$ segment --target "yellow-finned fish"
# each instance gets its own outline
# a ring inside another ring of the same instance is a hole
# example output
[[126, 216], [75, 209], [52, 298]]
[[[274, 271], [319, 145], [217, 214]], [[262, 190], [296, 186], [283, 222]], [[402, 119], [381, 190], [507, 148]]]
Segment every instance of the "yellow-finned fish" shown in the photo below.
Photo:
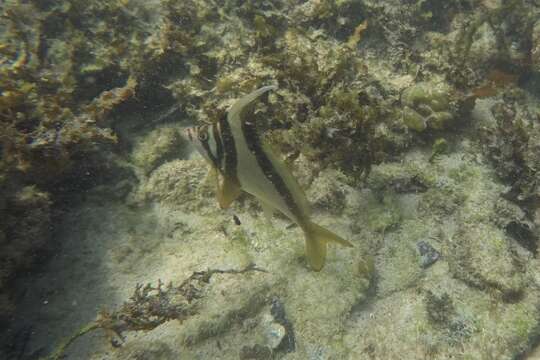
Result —
[[235, 102], [224, 117], [212, 125], [207, 125], [186, 129], [185, 135], [209, 163], [217, 178], [217, 197], [221, 208], [227, 208], [240, 194], [242, 190], [255, 196], [260, 202], [267, 216], [276, 209], [300, 226], [304, 233], [306, 241], [306, 253], [310, 266], [317, 271], [321, 270], [325, 263], [327, 243], [333, 242], [352, 248], [352, 244], [330, 231], [310, 221], [310, 207], [301, 188], [283, 162], [274, 154], [269, 146], [261, 141], [254, 123], [248, 119], [248, 108], [260, 95], [277, 88], [273, 86], [265, 86], [243, 97]]

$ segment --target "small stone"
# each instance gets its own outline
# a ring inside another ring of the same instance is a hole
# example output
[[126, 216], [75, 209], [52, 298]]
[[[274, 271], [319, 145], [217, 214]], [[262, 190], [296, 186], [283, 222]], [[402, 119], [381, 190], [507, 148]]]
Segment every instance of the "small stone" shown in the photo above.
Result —
[[273, 298], [271, 306], [271, 314], [277, 324], [281, 325], [285, 331], [280, 342], [275, 350], [280, 351], [287, 353], [296, 351], [296, 346], [295, 333], [292, 324], [288, 319], [283, 302], [277, 298]]
[[424, 241], [418, 241], [417, 246], [418, 252], [420, 256], [420, 266], [425, 269], [435, 263], [440, 257], [440, 253], [435, 249], [428, 243]]
[[274, 318], [270, 314], [266, 314], [263, 319], [263, 322], [266, 323], [265, 329], [265, 333], [266, 343], [271, 349], [276, 349], [281, 343], [286, 334], [286, 329], [280, 324], [274, 321]]

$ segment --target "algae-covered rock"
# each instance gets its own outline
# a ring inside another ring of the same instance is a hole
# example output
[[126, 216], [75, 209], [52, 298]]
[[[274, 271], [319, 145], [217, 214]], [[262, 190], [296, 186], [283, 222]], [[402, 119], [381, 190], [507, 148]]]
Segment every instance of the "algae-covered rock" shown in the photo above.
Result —
[[405, 90], [402, 95], [402, 100], [404, 107], [402, 115], [403, 121], [407, 127], [416, 131], [421, 132], [428, 128], [430, 129], [441, 130], [450, 127], [457, 111], [455, 93], [448, 84], [442, 81], [435, 80], [428, 82], [420, 82]]
[[175, 157], [180, 157], [182, 154], [184, 143], [182, 136], [180, 134], [180, 130], [174, 127], [160, 127], [152, 131], [136, 143], [132, 155], [133, 163], [144, 170], [145, 173], [149, 173], [161, 164]]
[[531, 50], [532, 60], [534, 68], [537, 73], [540, 73], [540, 21], [537, 21], [534, 26], [533, 28], [532, 35], [532, 46]]
[[344, 175], [338, 171], [329, 169], [320, 173], [315, 179], [309, 188], [307, 195], [308, 199], [316, 208], [336, 214], [340, 213], [344, 210], [349, 187], [344, 182]]
[[389, 231], [384, 240], [384, 250], [386, 255], [380, 258], [377, 264], [380, 272], [379, 292], [382, 297], [398, 291], [402, 291], [417, 284], [423, 273], [423, 269], [419, 264], [420, 260], [420, 256], [418, 255], [416, 243], [421, 240], [429, 238], [431, 230], [429, 224], [422, 225], [418, 224], [413, 220], [403, 221], [400, 225], [400, 229], [396, 231]]
[[456, 277], [482, 289], [490, 288], [501, 292], [503, 296], [508, 298], [519, 297], [525, 285], [525, 279], [523, 275], [523, 266], [510, 247], [508, 239], [503, 232], [482, 224], [462, 228], [453, 238], [453, 250], [449, 255], [450, 270]]
[[487, 22], [478, 27], [473, 37], [469, 53], [471, 57], [475, 62], [485, 64], [491, 64], [500, 59], [502, 54], [499, 47], [497, 45], [497, 36], [492, 26]]
[[211, 204], [209, 197], [213, 195], [212, 189], [208, 183], [213, 181], [205, 178], [208, 173], [208, 169], [204, 160], [173, 160], [162, 165], [153, 172], [147, 181], [142, 185], [137, 194], [137, 198], [148, 201], [157, 201], [178, 208], [194, 210]]
[[538, 207], [540, 196], [540, 189], [537, 184], [540, 177], [540, 159], [538, 155], [540, 150], [540, 128], [537, 121], [538, 116], [534, 114], [534, 109], [522, 100], [522, 92], [509, 92], [507, 99], [496, 103], [491, 107], [494, 121], [484, 128], [482, 135], [484, 151], [493, 163], [498, 176], [511, 187], [506, 191], [509, 198], [528, 207], [533, 211]]
[[406, 161], [405, 164], [387, 163], [379, 165], [373, 168], [367, 181], [371, 189], [377, 192], [390, 190], [396, 193], [408, 193], [410, 192], [419, 193], [427, 191], [435, 182], [435, 177], [428, 169], [427, 165], [417, 161]]
[[125, 346], [121, 346], [116, 356], [117, 360], [143, 360], [147, 359], [164, 360], [174, 358], [175, 354], [167, 344], [160, 341], [153, 340], [151, 341], [146, 341], [129, 343]]

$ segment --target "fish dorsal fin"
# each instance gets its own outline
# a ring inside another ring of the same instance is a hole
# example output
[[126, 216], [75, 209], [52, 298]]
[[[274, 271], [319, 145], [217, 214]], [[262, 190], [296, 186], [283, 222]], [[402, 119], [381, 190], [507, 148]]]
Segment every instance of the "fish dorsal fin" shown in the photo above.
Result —
[[228, 122], [232, 126], [236, 126], [241, 124], [243, 112], [247, 109], [248, 105], [260, 96], [269, 91], [277, 89], [277, 86], [269, 85], [270, 86], [265, 86], [254, 91], [237, 100], [231, 107], [228, 112], [227, 117]]
[[216, 191], [218, 202], [221, 208], [224, 209], [228, 208], [233, 201], [236, 200], [241, 193], [241, 189], [239, 184], [237, 180], [228, 177], [222, 174], [218, 171], [216, 171]]

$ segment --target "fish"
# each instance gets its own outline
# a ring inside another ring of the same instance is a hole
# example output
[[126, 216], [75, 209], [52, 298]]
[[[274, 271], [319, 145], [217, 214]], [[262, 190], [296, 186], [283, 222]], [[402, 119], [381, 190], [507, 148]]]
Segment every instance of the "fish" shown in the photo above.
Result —
[[489, 97], [497, 95], [500, 89], [508, 86], [512, 86], [516, 85], [519, 79], [519, 75], [507, 72], [497, 69], [493, 69], [488, 72], [487, 78], [487, 82], [483, 85], [476, 88], [472, 89], [470, 96], [477, 98], [482, 98]]
[[260, 203], [268, 220], [276, 210], [280, 212], [300, 227], [304, 233], [306, 257], [311, 268], [319, 272], [325, 265], [328, 243], [334, 243], [347, 247], [354, 247], [350, 242], [311, 221], [311, 210], [304, 192], [285, 164], [276, 154], [269, 144], [263, 141], [257, 131], [255, 122], [250, 116], [250, 110], [255, 101], [264, 94], [272, 90], [276, 90], [277, 86], [269, 85], [260, 88], [236, 100], [226, 113], [213, 124], [205, 124], [195, 127], [186, 128], [183, 133], [208, 163], [212, 174], [215, 178], [217, 199], [220, 207], [225, 210], [242, 192], [251, 193]]

